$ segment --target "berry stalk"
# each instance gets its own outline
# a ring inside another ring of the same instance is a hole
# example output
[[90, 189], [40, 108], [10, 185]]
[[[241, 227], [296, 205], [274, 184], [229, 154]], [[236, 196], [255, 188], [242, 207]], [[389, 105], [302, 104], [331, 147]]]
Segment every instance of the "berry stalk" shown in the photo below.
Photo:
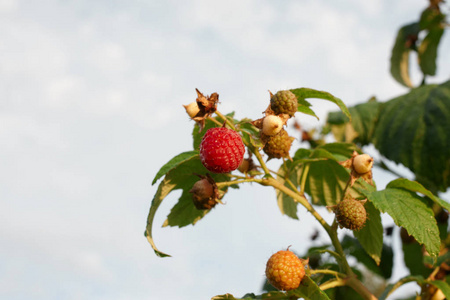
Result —
[[256, 157], [260, 164], [265, 174], [265, 176], [272, 177], [271, 173], [270, 175], [270, 171], [267, 167], [261, 155], [257, 149], [256, 148], [253, 152], [253, 153]]
[[217, 110], [215, 112], [217, 116], [218, 116], [223, 119], [226, 123], [231, 129], [236, 130], [236, 129], [233, 123], [232, 123], [221, 113]]

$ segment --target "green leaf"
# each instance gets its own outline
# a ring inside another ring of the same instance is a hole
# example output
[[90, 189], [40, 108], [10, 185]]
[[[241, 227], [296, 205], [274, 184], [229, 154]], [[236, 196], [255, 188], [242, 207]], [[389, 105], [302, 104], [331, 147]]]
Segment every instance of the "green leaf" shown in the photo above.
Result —
[[[345, 131], [343, 140], [357, 143], [361, 145], [366, 145], [370, 143], [372, 139], [380, 113], [382, 107], [382, 103], [378, 102], [373, 98], [367, 102], [348, 108], [352, 116], [352, 121], [348, 124], [349, 120], [342, 112], [338, 111], [329, 113], [327, 119], [327, 123], [336, 128], [340, 125], [347, 124], [351, 126], [352, 130], [349, 134], [348, 129], [344, 127]], [[356, 132], [356, 134], [352, 133]]]
[[329, 295], [330, 299], [337, 300], [345, 299], [346, 300], [364, 300], [364, 298], [354, 290], [348, 286], [340, 286], [333, 289], [330, 289], [326, 290], [327, 294]]
[[436, 196], [430, 191], [428, 190], [422, 185], [416, 181], [411, 181], [407, 179], [403, 178], [399, 178], [388, 183], [387, 188], [400, 188], [419, 193], [424, 195], [431, 199], [431, 200], [439, 205], [448, 211], [450, 211], [450, 203], [449, 203], [442, 199]]
[[[415, 283], [416, 281], [419, 285], [423, 283], [424, 279], [422, 276], [407, 276], [399, 280], [395, 283], [391, 284], [388, 285], [378, 299], [379, 300], [385, 300], [391, 293], [393, 289], [398, 287], [404, 284], [415, 281]], [[416, 297], [412, 298], [415, 299], [415, 298]]]
[[368, 269], [377, 274], [385, 278], [390, 278], [392, 274], [393, 262], [393, 251], [391, 247], [382, 244], [382, 251], [380, 251], [380, 256], [383, 258], [378, 266], [371, 256], [365, 251], [360, 242], [350, 236], [346, 235], [343, 239], [341, 244], [346, 252], [350, 255], [354, 257]]
[[175, 185], [171, 185], [166, 183], [167, 182], [162, 181], [158, 187], [157, 191], [153, 198], [149, 214], [148, 214], [146, 230], [145, 231], [145, 235], [154, 250], [156, 255], [160, 257], [166, 257], [171, 256], [165, 253], [158, 250], [154, 242], [152, 234], [153, 222], [154, 217], [157, 210], [162, 201], [171, 191]]
[[407, 87], [414, 87], [410, 79], [409, 70], [409, 53], [411, 49], [414, 45], [413, 41], [417, 39], [420, 29], [419, 23], [415, 22], [402, 27], [399, 30], [393, 47], [390, 62], [391, 63], [390, 70], [391, 74], [396, 81], [403, 85]]
[[331, 153], [335, 160], [339, 161], [343, 161], [346, 160], [351, 157], [354, 151], [356, 151], [360, 153], [362, 153], [361, 151], [355, 144], [351, 143], [328, 143], [318, 147], [318, 149], [323, 149]]
[[413, 241], [408, 243], [402, 243], [403, 258], [405, 265], [409, 270], [411, 275], [418, 275], [426, 277], [431, 273], [431, 270], [424, 265], [423, 246]]
[[383, 246], [383, 228], [381, 220], [380, 212], [373, 205], [369, 200], [364, 205], [367, 215], [367, 219], [366, 223], [364, 227], [358, 231], [354, 231], [354, 234], [363, 248], [370, 257], [374, 260], [377, 265], [380, 265], [381, 258]]
[[[290, 217], [297, 220], [299, 219], [297, 215], [297, 203], [290, 197], [276, 189], [277, 203], [281, 213]], [[284, 177], [287, 176], [291, 182], [298, 182], [297, 177], [299, 176], [298, 171], [287, 173], [285, 168], [282, 166], [279, 170], [277, 176], [277, 180], [286, 186], [290, 187], [286, 181]]]
[[297, 289], [286, 292], [276, 291], [272, 291], [259, 295], [251, 294], [247, 294], [242, 298], [236, 298], [230, 294], [221, 295], [211, 298], [211, 300], [246, 300], [257, 299], [278, 300], [293, 299], [304, 298], [310, 300], [330, 300], [328, 296], [321, 290], [313, 280], [306, 275]]
[[450, 252], [447, 252], [445, 253], [437, 258], [438, 259], [433, 259], [432, 257], [426, 256], [424, 258], [424, 262], [427, 264], [435, 266], [439, 266], [443, 263], [444, 263], [448, 264], [450, 261]]
[[316, 115], [314, 111], [310, 108], [311, 104], [303, 98], [298, 98], [297, 96], [298, 104], [297, 111], [311, 116], [315, 117], [319, 120], [318, 116]]
[[425, 280], [425, 282], [435, 286], [436, 287], [441, 290], [443, 294], [444, 294], [446, 299], [450, 299], [450, 286], [445, 281], [435, 280]]
[[[292, 188], [287, 180], [289, 180], [295, 185], [299, 184], [302, 171], [302, 168], [298, 165], [300, 165], [306, 161], [308, 161], [308, 157], [312, 150], [304, 149], [299, 149], [295, 154], [292, 161], [288, 160], [282, 165], [280, 167], [277, 173], [277, 181], [290, 188]], [[298, 219], [297, 212], [297, 203], [290, 197], [277, 189], [275, 190], [277, 198], [277, 204], [279, 208], [281, 213], [290, 217], [294, 219]]]
[[166, 174], [166, 173], [175, 168], [186, 161], [191, 159], [199, 153], [198, 151], [187, 151], [189, 152], [184, 152], [174, 157], [159, 170], [152, 182], [153, 186], [157, 181], [159, 179]]
[[[295, 89], [289, 90], [296, 95], [297, 99], [299, 99], [299, 107], [307, 106], [302, 103], [301, 101], [305, 99], [310, 98], [322, 99], [330, 101], [336, 104], [349, 119], [351, 119], [351, 116], [348, 110], [348, 109], [341, 99], [338, 98], [327, 92], [312, 89], [308, 88], [297, 88], [299, 89]], [[313, 116], [317, 117], [315, 114]]]
[[[288, 177], [294, 185], [301, 190], [303, 180], [304, 182], [304, 192], [310, 195], [314, 204], [332, 206], [343, 196], [343, 192], [350, 176], [349, 171], [339, 164], [337, 160], [345, 160], [349, 158], [355, 149], [354, 145], [342, 143], [332, 143], [318, 147], [314, 151], [306, 149], [299, 149], [293, 157], [293, 161], [287, 161], [279, 168], [277, 180], [289, 187], [292, 187], [285, 181], [284, 177]], [[296, 218], [297, 204], [289, 197], [277, 191], [277, 199], [281, 211], [291, 217]], [[358, 180], [348, 193], [355, 198], [362, 197], [361, 193], [356, 190], [356, 188], [370, 188], [368, 185]], [[305, 174], [305, 170], [308, 170]]]
[[[147, 220], [147, 224], [145, 234], [149, 242], [157, 255], [163, 257], [168, 255], [158, 250], [155, 245], [152, 234], [153, 222], [156, 212], [162, 202], [167, 196], [171, 192], [178, 189], [182, 189], [182, 194], [177, 204], [172, 209], [164, 225], [177, 226], [182, 227], [190, 224], [194, 224], [208, 213], [208, 210], [200, 210], [196, 209], [193, 203], [191, 194], [188, 192], [199, 178], [194, 174], [204, 174], [208, 171], [201, 163], [198, 152], [194, 151], [189, 151], [178, 156], [184, 159], [176, 159], [174, 164], [165, 164], [171, 166], [165, 175], [164, 179], [160, 183], [152, 201], [149, 213]], [[212, 178], [217, 182], [224, 181], [230, 179], [223, 174], [211, 174]]]
[[[309, 171], [305, 180], [305, 192], [311, 196], [313, 204], [331, 206], [336, 204], [339, 200], [343, 198], [343, 193], [350, 177], [349, 171], [337, 162], [334, 155], [322, 148], [318, 148], [311, 154], [311, 158], [328, 158], [325, 160], [312, 161], [304, 165], [309, 166]], [[349, 195], [354, 198], [358, 198], [362, 195], [355, 189], [360, 188], [364, 189], [368, 186], [359, 179], [349, 190]], [[301, 177], [300, 181], [304, 179]]]
[[438, 27], [440, 27], [442, 22], [445, 21], [445, 15], [440, 12], [439, 9], [437, 9], [433, 7], [427, 7], [422, 13], [420, 18], [420, 22], [419, 22], [421, 30], [428, 29], [426, 30], [431, 29]]
[[421, 43], [418, 49], [418, 55], [419, 65], [424, 75], [435, 75], [437, 67], [436, 68], [437, 51], [441, 38], [444, 32], [444, 28], [438, 27], [437, 28], [431, 29]]
[[386, 102], [382, 110], [374, 135], [373, 143], [383, 156], [397, 163], [401, 163], [416, 174], [416, 179], [429, 189], [445, 191], [450, 185], [450, 80], [440, 85], [427, 85], [414, 89], [409, 93]]
[[322, 291], [314, 281], [309, 277], [305, 275], [299, 288], [295, 290], [294, 289], [295, 294], [306, 299], [313, 300], [329, 300], [329, 298], [324, 291]]
[[254, 149], [261, 148], [263, 147], [263, 145], [260, 138], [260, 130], [255, 126], [250, 123], [252, 121], [249, 119], [243, 119], [237, 124], [237, 128], [239, 128], [239, 131], [242, 132], [242, 137], [244, 144]]
[[231, 294], [228, 293], [223, 295], [218, 295], [211, 298], [211, 300], [244, 300], [259, 299], [255, 297], [257, 296], [253, 294], [247, 294], [242, 297], [244, 298], [236, 298]]
[[430, 255], [435, 256], [439, 253], [440, 243], [439, 232], [433, 211], [427, 206], [419, 196], [412, 192], [403, 189], [393, 188], [388, 188], [381, 191], [370, 192], [361, 190], [379, 211], [389, 214], [397, 225], [403, 227], [407, 230], [408, 234], [413, 236], [419, 243], [423, 244]]

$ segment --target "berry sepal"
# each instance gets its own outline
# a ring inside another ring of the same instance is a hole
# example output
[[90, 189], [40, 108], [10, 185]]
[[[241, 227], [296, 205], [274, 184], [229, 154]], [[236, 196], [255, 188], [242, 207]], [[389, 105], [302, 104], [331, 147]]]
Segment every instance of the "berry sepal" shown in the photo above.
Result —
[[184, 106], [189, 116], [198, 124], [199, 128], [199, 132], [201, 132], [205, 125], [205, 120], [215, 112], [217, 108], [217, 104], [219, 100], [219, 94], [215, 93], [205, 96], [196, 88], [197, 96], [196, 101]]

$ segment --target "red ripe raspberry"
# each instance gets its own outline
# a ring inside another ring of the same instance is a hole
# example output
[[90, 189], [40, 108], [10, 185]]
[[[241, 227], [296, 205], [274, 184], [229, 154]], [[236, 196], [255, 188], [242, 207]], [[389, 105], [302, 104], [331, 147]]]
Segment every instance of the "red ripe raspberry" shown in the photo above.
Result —
[[205, 134], [200, 145], [200, 156], [202, 164], [210, 171], [214, 173], [225, 173], [230, 172], [238, 168], [243, 159], [245, 148], [241, 138], [239, 134], [233, 130], [223, 127], [219, 128], [210, 128]]
[[271, 256], [267, 262], [266, 267], [266, 276], [269, 282], [277, 289], [287, 291], [298, 288], [302, 280], [305, 275], [305, 271], [304, 266], [302, 262], [294, 253], [289, 250], [285, 251], [279, 251]]

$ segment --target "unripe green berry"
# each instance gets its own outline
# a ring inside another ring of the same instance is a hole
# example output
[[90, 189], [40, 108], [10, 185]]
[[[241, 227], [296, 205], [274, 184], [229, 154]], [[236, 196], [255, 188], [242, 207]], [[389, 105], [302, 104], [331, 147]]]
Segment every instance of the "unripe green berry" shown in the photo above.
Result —
[[271, 108], [275, 114], [287, 114], [291, 117], [294, 116], [295, 112], [297, 112], [298, 108], [298, 101], [296, 97], [292, 92], [288, 90], [283, 90], [285, 91], [279, 91], [274, 95], [272, 96], [270, 101], [271, 103]]
[[333, 209], [336, 215], [336, 218], [340, 226], [349, 229], [353, 230], [357, 230], [361, 229], [364, 225], [366, 221], [367, 217], [366, 211], [363, 205], [365, 201], [360, 201], [353, 199], [345, 199], [336, 206]]
[[279, 133], [273, 136], [269, 136], [262, 139], [265, 143], [263, 150], [269, 157], [269, 159], [276, 158], [290, 158], [289, 152], [294, 138], [289, 136], [286, 130], [282, 129]]

